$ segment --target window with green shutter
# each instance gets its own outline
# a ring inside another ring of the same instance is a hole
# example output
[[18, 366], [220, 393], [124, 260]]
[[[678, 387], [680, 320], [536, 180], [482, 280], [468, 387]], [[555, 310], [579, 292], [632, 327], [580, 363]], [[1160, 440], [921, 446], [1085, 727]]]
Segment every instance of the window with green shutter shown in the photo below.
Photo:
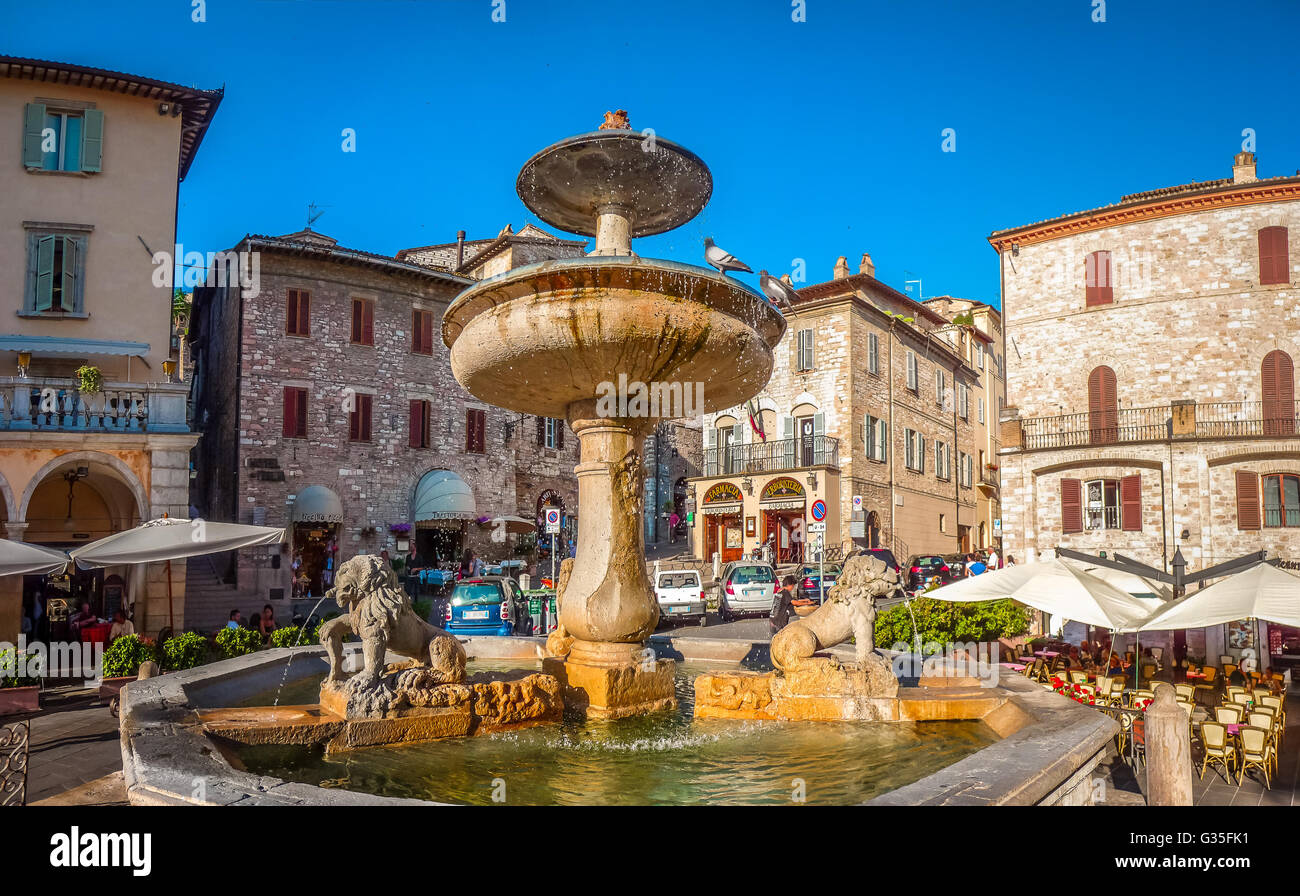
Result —
[[85, 236], [55, 233], [28, 233], [28, 285], [23, 310], [28, 313], [45, 313], [58, 314], [79, 313], [83, 311]]
[[23, 142], [23, 163], [26, 168], [50, 171], [79, 172], [100, 172], [102, 167], [104, 112], [93, 109], [56, 109], [41, 103], [30, 103], [25, 106]]

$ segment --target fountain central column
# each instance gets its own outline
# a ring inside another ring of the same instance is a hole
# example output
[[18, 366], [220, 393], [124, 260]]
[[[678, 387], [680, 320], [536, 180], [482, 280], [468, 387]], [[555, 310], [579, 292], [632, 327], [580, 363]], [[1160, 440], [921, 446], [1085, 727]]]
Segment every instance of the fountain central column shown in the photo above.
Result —
[[570, 406], [569, 423], [580, 442], [580, 461], [577, 467], [579, 535], [574, 566], [560, 600], [560, 622], [574, 640], [562, 668], [559, 658], [547, 658], [548, 670], [566, 684], [569, 705], [586, 710], [589, 716], [615, 718], [674, 707], [674, 661], [660, 658], [644, 642], [658, 624], [659, 608], [645, 572], [643, 522], [645, 472], [641, 448], [655, 421], [644, 418], [602, 418], [595, 415], [592, 401], [582, 401]]

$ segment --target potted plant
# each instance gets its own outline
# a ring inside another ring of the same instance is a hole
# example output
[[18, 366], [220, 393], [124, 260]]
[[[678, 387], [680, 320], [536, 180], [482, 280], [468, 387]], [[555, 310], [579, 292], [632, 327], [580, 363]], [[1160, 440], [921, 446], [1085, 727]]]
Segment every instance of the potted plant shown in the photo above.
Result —
[[29, 673], [25, 663], [20, 666], [20, 658], [15, 649], [11, 647], [0, 651], [0, 715], [35, 711], [39, 709], [39, 679]]
[[151, 640], [135, 634], [119, 636], [104, 653], [101, 666], [100, 699], [109, 701], [117, 697], [123, 686], [137, 679], [140, 665], [147, 661], [159, 661], [155, 645]]
[[103, 379], [101, 370], [97, 367], [92, 365], [84, 365], [75, 371], [78, 382], [78, 391], [83, 395], [88, 396], [100, 393], [103, 387]]

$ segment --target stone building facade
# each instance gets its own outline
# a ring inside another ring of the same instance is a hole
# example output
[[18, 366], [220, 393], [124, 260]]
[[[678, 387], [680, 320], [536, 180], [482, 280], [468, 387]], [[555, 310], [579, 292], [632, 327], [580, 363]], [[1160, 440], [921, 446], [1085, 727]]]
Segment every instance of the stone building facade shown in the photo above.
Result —
[[[856, 275], [840, 257], [832, 280], [800, 289], [767, 386], [749, 405], [704, 416], [704, 471], [693, 484], [696, 514], [693, 539], [697, 557], [732, 559], [771, 539], [781, 560], [799, 556], [799, 542], [809, 523], [823, 522], [825, 544], [843, 548], [855, 534], [872, 545], [891, 548], [903, 563], [910, 555], [948, 553], [968, 548], [977, 525], [976, 392], [982, 387], [978, 369], [968, 362], [970, 341], [981, 336], [876, 280], [870, 256], [864, 255]], [[861, 496], [863, 506], [855, 511], [854, 496]]]
[[[1300, 556], [1300, 437], [1294, 390], [1294, 362], [1300, 347], [1300, 291], [1293, 285], [1300, 213], [1300, 175], [1258, 179], [1254, 154], [1240, 153], [1231, 177], [1124, 196], [1117, 204], [995, 233], [990, 238], [1001, 265], [1007, 343], [1008, 405], [1001, 419], [1004, 540], [1007, 552], [1027, 561], [1056, 545], [1089, 552], [1117, 551], [1160, 568], [1180, 549], [1193, 570], [1261, 549], [1291, 560]], [[1211, 656], [1224, 647], [1221, 630], [1205, 648]]]
[[[161, 516], [188, 517], [189, 453], [197, 438], [186, 420], [186, 384], [179, 382], [171, 342], [171, 284], [154, 279], [160, 265], [171, 274], [179, 190], [222, 99], [221, 93], [73, 64], [0, 56], [0, 230], [0, 301], [8, 316], [0, 344], [9, 375], [0, 378], [0, 520], [7, 538], [69, 550]], [[74, 571], [70, 576], [7, 576], [0, 584], [0, 641], [16, 642], [23, 617], [34, 617], [38, 603], [44, 609], [35, 636], [56, 642], [70, 639], [66, 616], [84, 602], [101, 618], [125, 609], [138, 632], [156, 634], [162, 627], [185, 625], [185, 569], [174, 564], [170, 597], [162, 563]], [[97, 373], [102, 387], [94, 389], [76, 373], [84, 367]], [[164, 260], [157, 262], [140, 246], [143, 241]]]
[[643, 454], [646, 470], [644, 514], [645, 518], [645, 541], [647, 545], [681, 545], [683, 550], [690, 550], [687, 517], [687, 499], [690, 478], [699, 476], [703, 468], [703, 444], [700, 418], [659, 422], [646, 441]]
[[[569, 536], [575, 525], [577, 441], [564, 422], [511, 413], [476, 400], [456, 383], [441, 335], [441, 319], [450, 301], [475, 279], [464, 272], [339, 247], [333, 239], [309, 230], [283, 237], [247, 236], [235, 249], [260, 258], [259, 289], [212, 286], [196, 289], [191, 324], [196, 370], [195, 416], [204, 436], [197, 453], [195, 502], [212, 518], [290, 527], [291, 543], [282, 549], [243, 550], [230, 562], [241, 594], [283, 610], [295, 592], [322, 593], [336, 564], [357, 553], [415, 554], [423, 564], [449, 563], [467, 547], [488, 560], [507, 559], [530, 546], [531, 536], [508, 535], [493, 518], [535, 519], [543, 503], [565, 508]], [[511, 241], [498, 238], [494, 258], [511, 258]], [[552, 238], [553, 252], [570, 251], [566, 244]], [[526, 249], [536, 253], [540, 239], [530, 236]]]

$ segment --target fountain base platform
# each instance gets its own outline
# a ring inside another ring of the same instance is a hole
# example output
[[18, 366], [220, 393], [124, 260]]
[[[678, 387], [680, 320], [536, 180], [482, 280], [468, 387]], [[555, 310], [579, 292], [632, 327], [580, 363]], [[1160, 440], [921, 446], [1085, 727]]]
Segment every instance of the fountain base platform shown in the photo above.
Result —
[[892, 674], [884, 678], [876, 668], [863, 669], [851, 663], [842, 663], [831, 657], [815, 656], [789, 672], [719, 671], [698, 676], [695, 683], [695, 717], [702, 718], [748, 719], [782, 721], [948, 721], [983, 719], [1005, 702], [1005, 695], [983, 687], [935, 687], [923, 679], [919, 688], [901, 688]]
[[653, 650], [640, 644], [586, 642], [577, 640], [566, 657], [547, 657], [543, 659], [543, 672], [557, 679], [562, 685], [566, 706], [591, 718], [616, 719], [673, 709], [676, 705], [674, 678], [676, 664], [673, 660], [657, 658]]
[[564, 703], [561, 685], [552, 675], [491, 672], [477, 673], [463, 682], [412, 688], [409, 674], [404, 680], [401, 674], [419, 670], [389, 667], [380, 679], [389, 694], [387, 709], [359, 710], [356, 691], [343, 682], [326, 681], [321, 688], [320, 705], [230, 708], [200, 711], [200, 721], [210, 734], [246, 744], [324, 744], [328, 752], [477, 735], [562, 720]]

